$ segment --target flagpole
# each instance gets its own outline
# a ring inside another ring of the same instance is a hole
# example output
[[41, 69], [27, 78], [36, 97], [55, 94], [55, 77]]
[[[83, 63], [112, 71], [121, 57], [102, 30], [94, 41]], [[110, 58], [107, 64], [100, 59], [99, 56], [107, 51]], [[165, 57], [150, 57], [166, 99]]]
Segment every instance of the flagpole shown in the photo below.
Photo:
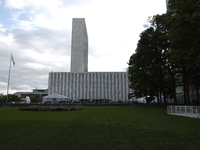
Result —
[[12, 53], [11, 54], [10, 58], [10, 62], [9, 71], [8, 78], [7, 91], [7, 99], [6, 104], [8, 101], [8, 97], [9, 89], [10, 79], [11, 65]]

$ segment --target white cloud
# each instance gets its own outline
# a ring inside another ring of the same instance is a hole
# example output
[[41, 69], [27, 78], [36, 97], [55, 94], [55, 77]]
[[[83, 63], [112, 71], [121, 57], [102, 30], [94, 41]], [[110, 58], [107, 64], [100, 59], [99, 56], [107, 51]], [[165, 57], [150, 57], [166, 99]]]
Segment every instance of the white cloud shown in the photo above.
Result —
[[24, 84], [20, 85], [19, 84], [18, 88], [24, 91], [25, 90], [30, 90], [32, 87], [28, 85]]
[[6, 0], [8, 1], [4, 1], [6, 2], [6, 6], [12, 8], [22, 9], [24, 7], [25, 3], [26, 0], [16, 0], [14, 1], [10, 0]]
[[51, 0], [53, 1], [45, 0], [13, 0], [15, 1], [11, 0], [7, 0], [6, 2], [6, 6], [10, 8], [20, 9], [24, 9], [26, 7], [33, 7], [35, 9], [48, 8], [52, 9], [51, 8], [57, 7], [62, 5], [62, 2], [59, 0]]
[[2, 86], [6, 86], [8, 84], [4, 82], [0, 82], [1, 87]]

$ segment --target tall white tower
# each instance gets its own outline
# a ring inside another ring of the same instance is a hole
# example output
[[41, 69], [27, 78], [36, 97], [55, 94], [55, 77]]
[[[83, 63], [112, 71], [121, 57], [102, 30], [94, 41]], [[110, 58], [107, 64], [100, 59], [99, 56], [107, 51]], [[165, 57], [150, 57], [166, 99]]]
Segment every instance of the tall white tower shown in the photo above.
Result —
[[73, 18], [72, 27], [72, 33], [71, 50], [71, 72], [78, 73], [84, 72], [88, 72], [88, 38], [87, 31], [86, 27], [85, 20], [84, 18]]

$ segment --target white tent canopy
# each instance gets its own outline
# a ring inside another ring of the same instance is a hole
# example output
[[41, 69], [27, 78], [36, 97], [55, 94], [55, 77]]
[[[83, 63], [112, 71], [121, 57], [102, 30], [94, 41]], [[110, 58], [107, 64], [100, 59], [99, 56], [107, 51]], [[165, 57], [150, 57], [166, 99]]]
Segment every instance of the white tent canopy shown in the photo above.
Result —
[[56, 94], [51, 94], [53, 95], [44, 96], [42, 102], [43, 103], [62, 103], [60, 102], [64, 103], [68, 103], [70, 99], [67, 97], [62, 95]]
[[30, 97], [28, 96], [24, 97], [26, 98], [21, 98], [20, 103], [31, 103]]

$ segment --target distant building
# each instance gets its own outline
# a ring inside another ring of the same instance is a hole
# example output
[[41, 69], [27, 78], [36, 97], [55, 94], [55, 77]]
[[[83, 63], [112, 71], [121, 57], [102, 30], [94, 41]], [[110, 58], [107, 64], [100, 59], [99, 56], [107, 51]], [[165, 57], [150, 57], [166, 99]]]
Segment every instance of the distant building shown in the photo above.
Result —
[[48, 95], [48, 89], [33, 89], [33, 91], [31, 92], [17, 92], [13, 94], [17, 96], [19, 97], [24, 96], [34, 97], [41, 98], [47, 95]]
[[85, 20], [84, 18], [73, 18], [72, 31], [71, 49], [71, 72], [88, 72], [88, 38], [87, 31], [86, 27]]
[[43, 103], [70, 103], [70, 99], [68, 97], [61, 95], [57, 94], [53, 94], [53, 95], [44, 96], [42, 102]]
[[50, 95], [55, 94], [59, 94], [68, 97], [72, 100], [79, 100], [94, 101], [99, 102], [103, 100], [110, 100], [115, 102], [124, 101], [122, 102], [128, 101], [129, 85], [128, 72], [88, 72], [88, 38], [87, 31], [84, 18], [74, 18], [72, 25], [72, 32], [71, 67], [71, 72], [49, 72], [49, 78], [48, 87], [49, 91], [48, 94]]
[[80, 99], [87, 99], [91, 100], [104, 99], [110, 99], [116, 102], [117, 101], [127, 101], [128, 99], [129, 87], [128, 72], [90, 72], [82, 73], [60, 72], [50, 72], [49, 75], [49, 94], [58, 94], [66, 96], [73, 100]]

